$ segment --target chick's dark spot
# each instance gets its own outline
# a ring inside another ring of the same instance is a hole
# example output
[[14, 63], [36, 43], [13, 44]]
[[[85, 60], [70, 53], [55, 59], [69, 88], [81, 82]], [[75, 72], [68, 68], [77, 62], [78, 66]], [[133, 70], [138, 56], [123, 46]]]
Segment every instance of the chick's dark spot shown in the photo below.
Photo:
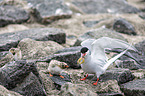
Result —
[[89, 50], [88, 49], [87, 47], [83, 47], [81, 50], [81, 53], [85, 53]]

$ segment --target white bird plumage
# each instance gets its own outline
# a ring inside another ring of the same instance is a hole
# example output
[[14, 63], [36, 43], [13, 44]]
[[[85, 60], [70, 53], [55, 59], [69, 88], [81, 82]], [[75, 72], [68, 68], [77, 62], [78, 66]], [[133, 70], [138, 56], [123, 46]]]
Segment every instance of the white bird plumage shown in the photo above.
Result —
[[[88, 48], [88, 51], [84, 53], [81, 54], [81, 58], [85, 59], [84, 60], [84, 61], [81, 65], [82, 68], [84, 72], [97, 75], [97, 79], [98, 78], [96, 83], [93, 83], [93, 85], [97, 85], [98, 79], [99, 81], [99, 76], [105, 72], [105, 71], [111, 63], [112, 63], [120, 57], [128, 50], [132, 50], [137, 51], [137, 49], [129, 44], [129, 43], [126, 42], [118, 39], [115, 39], [107, 37], [102, 37], [96, 40], [97, 39], [88, 39], [82, 42], [81, 45], [83, 48], [86, 47]], [[116, 48], [127, 49], [116, 56], [112, 58], [109, 61], [107, 58], [105, 54], [105, 49], [108, 48], [106, 49], [110, 48], [111, 49]], [[85, 80], [88, 75], [86, 77], [81, 80]], [[78, 62], [80, 62], [79, 59]]]
[[61, 74], [61, 73], [63, 70], [64, 69], [68, 67], [68, 66], [65, 62], [61, 62], [56, 60], [51, 60], [51, 63], [50, 61], [48, 69], [50, 76], [51, 77], [54, 75], [51, 75], [51, 73], [56, 75], [60, 75], [61, 79], [62, 78], [65, 78], [59, 74]]

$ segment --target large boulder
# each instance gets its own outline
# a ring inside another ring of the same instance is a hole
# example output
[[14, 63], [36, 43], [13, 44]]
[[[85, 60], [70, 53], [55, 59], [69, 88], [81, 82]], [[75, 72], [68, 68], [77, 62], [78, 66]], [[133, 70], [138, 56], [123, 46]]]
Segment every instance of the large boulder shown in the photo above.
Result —
[[60, 29], [52, 28], [35, 28], [31, 29], [22, 31], [14, 32], [15, 33], [10, 33], [0, 34], [0, 51], [8, 50], [12, 47], [16, 47], [18, 45], [19, 41], [25, 38], [30, 38], [35, 40], [44, 41], [50, 40], [55, 41], [61, 44], [65, 43], [66, 41], [66, 36], [64, 31]]
[[70, 18], [72, 13], [72, 11], [68, 8], [70, 7], [67, 7], [63, 1], [64, 0], [25, 0], [27, 1], [30, 6], [31, 4], [31, 6], [34, 11], [35, 16], [36, 16], [38, 21], [42, 23], [50, 23], [56, 20], [64, 18]]
[[36, 75], [35, 76], [32, 72], [25, 78], [24, 78], [23, 82], [16, 87], [17, 88], [11, 89], [14, 91], [19, 93], [24, 96], [37, 96], [35, 95], [40, 96], [45, 96], [45, 90], [44, 90], [42, 85]]
[[23, 59], [38, 59], [42, 57], [48, 57], [48, 56], [53, 54], [55, 52], [61, 49], [64, 49], [62, 48], [64, 47], [59, 44], [53, 41], [36, 41], [28, 38], [24, 38], [26, 39], [21, 40], [19, 44], [17, 45], [19, 46], [21, 50], [23, 55]]
[[102, 1], [98, 0], [72, 0], [72, 3], [78, 7], [85, 13], [89, 14], [104, 13], [135, 13], [140, 12], [140, 10], [130, 5], [124, 0], [100, 0]]
[[18, 61], [14, 61], [6, 64], [2, 67], [0, 69], [0, 75], [1, 79], [0, 80], [0, 84], [4, 86], [8, 89], [12, 89], [16, 87], [18, 83], [19, 84], [22, 83], [24, 79], [27, 75], [29, 75], [30, 72], [33, 72], [39, 79], [39, 75], [36, 68], [34, 64], [34, 62], [29, 62], [25, 60], [22, 60]]
[[105, 73], [100, 76], [100, 80], [104, 81], [109, 80], [117, 80], [119, 84], [125, 83], [130, 81], [134, 79], [135, 78], [133, 74], [131, 73], [129, 69], [113, 68], [115, 69], [113, 69], [107, 70]]
[[132, 81], [129, 82], [121, 85], [121, 89], [124, 93], [126, 96], [130, 96], [128, 95], [133, 96], [144, 96], [145, 94], [145, 79], [143, 78], [144, 79], [140, 79]]
[[24, 10], [24, 9], [9, 5], [1, 5], [0, 8], [0, 27], [6, 26], [6, 25], [14, 23], [22, 23], [27, 21], [30, 17], [28, 12]]

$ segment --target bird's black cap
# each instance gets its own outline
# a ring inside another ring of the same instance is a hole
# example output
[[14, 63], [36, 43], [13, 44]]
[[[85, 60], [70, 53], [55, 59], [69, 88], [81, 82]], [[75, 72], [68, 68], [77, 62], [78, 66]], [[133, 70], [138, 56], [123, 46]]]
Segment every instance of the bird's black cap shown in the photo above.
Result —
[[89, 49], [87, 47], [83, 47], [81, 50], [81, 53], [86, 53]]

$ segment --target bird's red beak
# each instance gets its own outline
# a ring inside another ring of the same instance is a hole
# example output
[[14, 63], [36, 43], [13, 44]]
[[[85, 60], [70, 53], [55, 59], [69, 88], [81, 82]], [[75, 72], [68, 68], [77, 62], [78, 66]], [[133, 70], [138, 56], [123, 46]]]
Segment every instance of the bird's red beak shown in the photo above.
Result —
[[82, 53], [82, 59], [86, 54], [87, 53]]

